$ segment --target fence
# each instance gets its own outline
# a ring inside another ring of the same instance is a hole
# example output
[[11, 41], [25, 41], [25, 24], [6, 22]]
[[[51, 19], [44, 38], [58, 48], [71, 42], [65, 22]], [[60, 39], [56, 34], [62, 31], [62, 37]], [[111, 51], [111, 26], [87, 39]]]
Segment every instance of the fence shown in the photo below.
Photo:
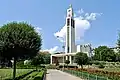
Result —
[[86, 72], [83, 72], [71, 70], [64, 70], [64, 72], [66, 72], [76, 76], [82, 78], [86, 80], [109, 80], [108, 77], [100, 76], [94, 74], [90, 74]]

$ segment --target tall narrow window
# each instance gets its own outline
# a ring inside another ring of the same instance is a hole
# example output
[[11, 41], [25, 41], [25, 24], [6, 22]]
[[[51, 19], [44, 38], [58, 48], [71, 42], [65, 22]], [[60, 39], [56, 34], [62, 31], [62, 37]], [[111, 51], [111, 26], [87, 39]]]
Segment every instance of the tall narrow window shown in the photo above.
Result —
[[75, 28], [75, 21], [73, 19], [72, 23], [73, 21], [73, 28]]
[[70, 19], [68, 17], [67, 22], [67, 26], [71, 25], [70, 24]]
[[71, 19], [71, 25], [73, 28], [73, 19]]
[[67, 52], [68, 54], [69, 52], [69, 46]]

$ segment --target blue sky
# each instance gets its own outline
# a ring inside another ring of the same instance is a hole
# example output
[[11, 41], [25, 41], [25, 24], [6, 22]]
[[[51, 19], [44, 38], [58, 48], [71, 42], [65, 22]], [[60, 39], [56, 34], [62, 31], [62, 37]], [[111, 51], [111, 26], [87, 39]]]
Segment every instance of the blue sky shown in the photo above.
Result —
[[[56, 38], [53, 34], [61, 30], [65, 23], [66, 10], [69, 6], [69, 4], [73, 4], [72, 5], [76, 15], [78, 11], [82, 9], [84, 12], [84, 14], [89, 13], [89, 14], [94, 13], [103, 13], [99, 16], [98, 17], [97, 15], [95, 20], [88, 21], [90, 22], [90, 26], [89, 29], [85, 30], [84, 33], [84, 34], [81, 39], [77, 41], [77, 44], [91, 43], [93, 46], [104, 45], [114, 46], [115, 45], [117, 40], [118, 30], [120, 30], [120, 14], [119, 5], [120, 1], [118, 0], [58, 0], [60, 1], [56, 0], [1, 0], [0, 5], [0, 25], [2, 25], [8, 22], [15, 21], [24, 21], [29, 23], [38, 28], [38, 27], [41, 28], [41, 32], [43, 40], [43, 44], [42, 49], [48, 49], [48, 50], [53, 48], [56, 46], [60, 47], [57, 49], [60, 50], [61, 50], [62, 43], [58, 40]], [[79, 15], [80, 16], [83, 14]]]

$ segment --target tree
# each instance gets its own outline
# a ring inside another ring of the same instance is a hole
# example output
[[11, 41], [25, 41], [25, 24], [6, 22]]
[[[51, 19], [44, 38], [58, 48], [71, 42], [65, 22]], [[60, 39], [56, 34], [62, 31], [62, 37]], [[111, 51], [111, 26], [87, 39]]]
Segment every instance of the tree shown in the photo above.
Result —
[[43, 55], [45, 64], [50, 64], [50, 58], [51, 54], [50, 53], [45, 51], [46, 52], [40, 52], [38, 53]]
[[49, 54], [45, 54], [44, 61], [45, 59], [45, 64], [50, 64], [50, 57], [51, 55]]
[[113, 60], [113, 63], [116, 59], [116, 56], [114, 51], [112, 49], [108, 48], [105, 49], [101, 51], [102, 59], [103, 61], [107, 61], [112, 62]]
[[99, 46], [99, 47], [94, 49], [94, 54], [95, 52], [94, 59], [94, 60], [98, 60], [101, 61], [102, 59], [102, 55], [101, 51], [107, 48], [107, 46]]
[[119, 54], [120, 52], [120, 31], [118, 34], [117, 44], [119, 49]]
[[36, 55], [41, 48], [41, 36], [37, 33], [32, 25], [22, 22], [12, 22], [7, 24], [6, 24], [1, 27], [0, 30], [0, 52], [2, 57], [9, 59], [13, 59], [14, 61], [13, 75], [13, 79], [15, 79], [16, 71], [16, 62], [18, 58], [26, 56], [31, 57]]
[[81, 65], [82, 70], [83, 69], [83, 65], [87, 63], [88, 61], [88, 57], [86, 53], [78, 52], [75, 56], [75, 61], [80, 67]]
[[120, 63], [120, 53], [116, 53], [116, 61], [119, 61]]
[[33, 58], [31, 64], [35, 66], [36, 66], [36, 69], [37, 71], [37, 67], [42, 64], [44, 64], [44, 56], [41, 54], [39, 54]]
[[94, 53], [95, 53], [94, 58], [95, 60], [102, 61], [115, 61], [116, 58], [115, 53], [114, 51], [106, 46], [100, 46], [97, 48], [95, 48]]
[[65, 60], [65, 65], [66, 63], [68, 68], [68, 64], [71, 62], [69, 60]]

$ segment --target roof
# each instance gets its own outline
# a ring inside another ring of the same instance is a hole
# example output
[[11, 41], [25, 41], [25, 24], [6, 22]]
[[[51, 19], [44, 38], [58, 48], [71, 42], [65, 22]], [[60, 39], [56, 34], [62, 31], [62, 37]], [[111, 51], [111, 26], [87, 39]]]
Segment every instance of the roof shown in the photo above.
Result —
[[61, 57], [65, 56], [69, 56], [72, 55], [70, 56], [77, 54], [75, 53], [67, 53], [63, 54], [53, 54], [50, 56]]

